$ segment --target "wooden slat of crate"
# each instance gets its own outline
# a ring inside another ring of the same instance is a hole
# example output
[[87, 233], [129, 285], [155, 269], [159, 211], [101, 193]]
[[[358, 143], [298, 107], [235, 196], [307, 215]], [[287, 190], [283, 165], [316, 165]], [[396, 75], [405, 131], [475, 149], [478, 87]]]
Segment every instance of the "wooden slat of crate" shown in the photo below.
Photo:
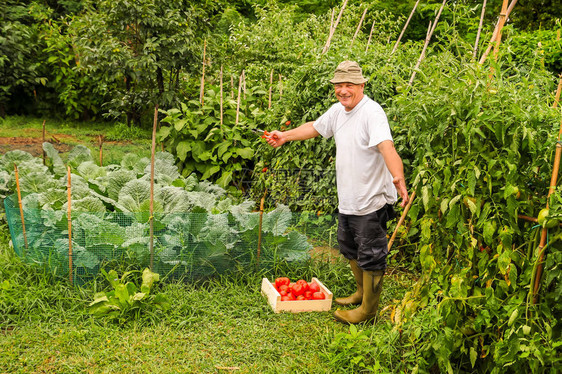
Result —
[[286, 311], [295, 313], [300, 312], [327, 311], [331, 309], [331, 307], [333, 296], [332, 292], [320, 282], [317, 278], [313, 277], [310, 283], [315, 282], [319, 285], [320, 289], [326, 296], [326, 298], [322, 300], [303, 300], [281, 301], [281, 296], [272, 283], [267, 278], [263, 278], [261, 290], [262, 294], [267, 297], [269, 303], [275, 313]]

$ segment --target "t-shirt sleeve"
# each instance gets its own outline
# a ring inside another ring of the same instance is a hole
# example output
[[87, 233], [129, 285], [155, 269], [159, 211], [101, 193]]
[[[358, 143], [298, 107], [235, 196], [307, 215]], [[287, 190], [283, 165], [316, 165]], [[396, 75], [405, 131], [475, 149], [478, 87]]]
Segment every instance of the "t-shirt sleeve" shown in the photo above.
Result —
[[314, 122], [313, 126], [318, 133], [325, 138], [333, 137], [334, 133], [333, 130], [336, 118], [336, 114], [335, 105], [323, 114]]
[[368, 127], [369, 140], [368, 147], [372, 147], [376, 146], [385, 140], [389, 140], [393, 141], [387, 117], [382, 107], [378, 104], [374, 103], [375, 105], [372, 111], [372, 115], [369, 116]]

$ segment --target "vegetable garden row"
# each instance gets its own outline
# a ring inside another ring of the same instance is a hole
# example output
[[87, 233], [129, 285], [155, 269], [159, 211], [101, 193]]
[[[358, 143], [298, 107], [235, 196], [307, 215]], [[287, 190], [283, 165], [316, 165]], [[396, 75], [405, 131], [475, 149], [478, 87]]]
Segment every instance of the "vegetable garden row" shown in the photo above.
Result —
[[[508, 3], [498, 10], [498, 29], [484, 24], [480, 38], [480, 7], [472, 8], [461, 2], [433, 4], [434, 16], [425, 41], [396, 41], [405, 21], [346, 2], [332, 13], [298, 21], [290, 9], [275, 6], [259, 11], [256, 23], [232, 25], [228, 42], [205, 44], [201, 72], [185, 76], [187, 98], [159, 110], [157, 140], [169, 153], [158, 153], [155, 163], [154, 215], [150, 214], [149, 161], [126, 157], [119, 165], [99, 166], [78, 149], [62, 164], [45, 144], [50, 164], [17, 152], [3, 155], [0, 185], [3, 195], [15, 193], [14, 161], [21, 172], [24, 215], [40, 225], [28, 232], [29, 247], [42, 242], [68, 262], [66, 167], [72, 168], [72, 210], [85, 210], [72, 220], [77, 239], [75, 265], [87, 272], [113, 256], [146, 257], [152, 219], [156, 236], [155, 264], [172, 268], [216, 269], [227, 263], [243, 268], [256, 266], [259, 237], [264, 261], [303, 258], [310, 247], [310, 233], [299, 229], [299, 222], [331, 216], [335, 209], [334, 146], [330, 140], [317, 139], [272, 150], [252, 130], [285, 129], [319, 117], [335, 100], [328, 79], [340, 60], [357, 59], [369, 79], [364, 92], [383, 106], [389, 118], [397, 150], [404, 160], [406, 176], [413, 199], [400, 224], [390, 225], [397, 234], [391, 252], [393, 264], [419, 272], [419, 279], [403, 299], [391, 306], [391, 320], [374, 326], [372, 344], [359, 353], [342, 342], [338, 349], [360, 358], [348, 364], [351, 371], [373, 366], [383, 360], [394, 363], [389, 372], [429, 372], [438, 368], [444, 372], [556, 372], [562, 361], [562, 275], [560, 267], [562, 260], [562, 190], [559, 186], [556, 155], [560, 156], [560, 74], [562, 43], [559, 29], [526, 34], [507, 24]], [[77, 46], [77, 54], [84, 57], [79, 73], [105, 66]], [[17, 199], [13, 196], [5, 202], [18, 221]], [[101, 229], [116, 233], [110, 240], [96, 240]], [[21, 253], [23, 231], [11, 231]], [[247, 170], [253, 170], [250, 184], [241, 184]], [[261, 201], [265, 211], [260, 229], [260, 212], [254, 212]], [[224, 79], [227, 71], [241, 79]], [[319, 239], [328, 240], [329, 227]], [[99, 38], [100, 45], [112, 40]]]

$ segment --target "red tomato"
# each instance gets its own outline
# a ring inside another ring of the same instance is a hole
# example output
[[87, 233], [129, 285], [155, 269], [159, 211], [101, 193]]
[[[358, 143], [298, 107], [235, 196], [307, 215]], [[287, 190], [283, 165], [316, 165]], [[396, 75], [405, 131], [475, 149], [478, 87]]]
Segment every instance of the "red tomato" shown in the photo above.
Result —
[[288, 294], [286, 290], [280, 290], [279, 293], [281, 296], [287, 296]]
[[320, 291], [320, 289], [319, 285], [315, 282], [311, 282], [310, 284], [309, 282], [309, 289], [312, 293]]
[[314, 294], [310, 291], [305, 291], [304, 296], [306, 300], [311, 300], [312, 298], [312, 294]]
[[319, 292], [314, 292], [312, 296], [314, 300], [318, 300], [325, 299], [325, 296], [323, 292], [317, 291]]
[[297, 283], [293, 285], [291, 289], [293, 294], [298, 297], [298, 296], [303, 295], [305, 291], [303, 288], [302, 284]]
[[281, 301], [291, 301], [291, 299], [287, 296], [282, 296], [281, 299]]
[[292, 123], [291, 122], [289, 119], [288, 121], [286, 121], [285, 125], [288, 126]]
[[305, 297], [306, 296], [300, 295], [295, 299], [298, 300], [306, 300]]
[[293, 293], [292, 292], [288, 292], [287, 295], [289, 301], [295, 300], [296, 299]]
[[287, 292], [289, 288], [289, 286], [285, 284], [282, 284], [282, 285], [278, 287], [278, 291], [280, 292], [285, 291], [287, 294]]
[[305, 293], [309, 288], [309, 285], [308, 284], [305, 280], [301, 279], [297, 281], [297, 284], [300, 284], [302, 287]]
[[266, 167], [265, 166], [262, 170], [262, 174], [263, 173], [267, 172], [268, 168]]
[[280, 277], [275, 280], [275, 287], [276, 289], [280, 289], [280, 286], [283, 285], [289, 285], [290, 283], [290, 279], [286, 277]]

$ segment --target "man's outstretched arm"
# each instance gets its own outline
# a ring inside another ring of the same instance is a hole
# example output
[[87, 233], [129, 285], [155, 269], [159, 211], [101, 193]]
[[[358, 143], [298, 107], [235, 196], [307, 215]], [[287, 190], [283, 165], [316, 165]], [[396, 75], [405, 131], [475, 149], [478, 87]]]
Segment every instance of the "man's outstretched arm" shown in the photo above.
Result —
[[320, 135], [313, 126], [314, 121], [310, 121], [312, 122], [307, 122], [298, 127], [297, 128], [282, 132], [277, 130], [271, 132], [270, 134], [266, 139], [269, 144], [274, 147], [278, 147], [290, 141], [295, 141], [304, 140], [316, 137]]

